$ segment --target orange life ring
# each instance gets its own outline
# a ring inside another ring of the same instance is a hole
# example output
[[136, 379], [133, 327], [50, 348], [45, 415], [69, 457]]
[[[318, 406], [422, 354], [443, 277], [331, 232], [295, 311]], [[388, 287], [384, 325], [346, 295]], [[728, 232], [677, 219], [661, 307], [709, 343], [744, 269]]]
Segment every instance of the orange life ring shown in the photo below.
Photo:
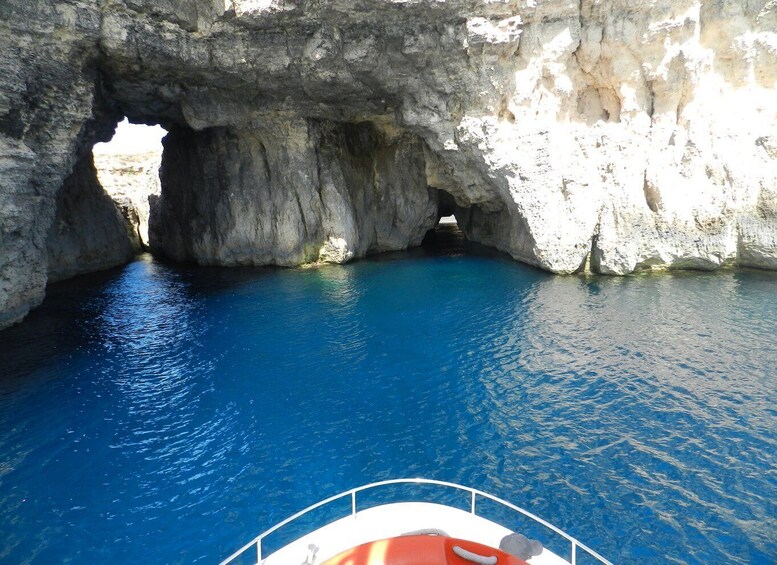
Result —
[[439, 536], [423, 535], [409, 535], [370, 542], [349, 549], [326, 561], [321, 565], [477, 565], [481, 563], [492, 563], [496, 565], [527, 565], [526, 562], [498, 549], [471, 541]]

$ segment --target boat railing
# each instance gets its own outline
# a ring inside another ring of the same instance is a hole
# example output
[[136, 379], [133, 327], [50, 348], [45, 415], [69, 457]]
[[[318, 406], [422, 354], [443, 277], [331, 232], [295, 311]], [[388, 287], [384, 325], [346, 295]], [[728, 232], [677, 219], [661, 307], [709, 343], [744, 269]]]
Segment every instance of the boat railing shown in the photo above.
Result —
[[405, 484], [412, 485], [435, 485], [467, 492], [470, 496], [470, 513], [477, 516], [477, 498], [481, 497], [487, 499], [516, 512], [551, 530], [571, 544], [570, 559], [571, 565], [576, 565], [578, 552], [584, 552], [604, 565], [612, 565], [612, 563], [587, 546], [557, 527], [529, 511], [502, 499], [482, 491], [454, 483], [430, 479], [414, 478], [410, 479], [395, 479], [376, 482], [351, 489], [323, 500], [300, 511], [270, 528], [246, 544], [219, 564], [228, 565], [243, 555], [255, 545], [256, 564], [262, 564], [264, 557], [262, 543], [264, 539], [278, 530], [317, 509], [339, 500], [350, 497], [351, 503], [351, 516], [356, 516], [358, 510], [357, 495], [366, 491], [389, 485]]

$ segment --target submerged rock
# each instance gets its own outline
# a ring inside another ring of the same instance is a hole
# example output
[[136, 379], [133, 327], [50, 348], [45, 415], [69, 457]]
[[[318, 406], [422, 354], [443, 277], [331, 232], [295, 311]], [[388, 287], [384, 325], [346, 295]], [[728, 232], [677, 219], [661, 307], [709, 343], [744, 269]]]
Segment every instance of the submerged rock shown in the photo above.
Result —
[[777, 269], [777, 132], [777, 4], [764, 0], [657, 0], [649, 3], [551, 0], [433, 0], [219, 1], [26, 2], [11, 0], [0, 5], [0, 273], [0, 327], [16, 319], [42, 298], [48, 273], [44, 241], [55, 217], [55, 196], [73, 168], [98, 140], [105, 140], [122, 115], [143, 123], [160, 123], [173, 132], [166, 145], [158, 209], [151, 214], [150, 246], [172, 258], [210, 264], [298, 264], [314, 261], [346, 261], [369, 253], [415, 246], [438, 213], [436, 188], [451, 196], [460, 225], [470, 239], [505, 250], [517, 259], [560, 274], [586, 269], [613, 275], [654, 268], [712, 269], [734, 264]]

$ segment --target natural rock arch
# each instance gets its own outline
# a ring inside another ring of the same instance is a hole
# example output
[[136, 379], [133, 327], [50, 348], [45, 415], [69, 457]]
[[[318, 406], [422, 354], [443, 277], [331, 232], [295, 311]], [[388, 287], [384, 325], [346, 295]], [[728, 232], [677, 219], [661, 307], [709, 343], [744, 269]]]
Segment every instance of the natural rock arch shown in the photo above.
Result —
[[570, 274], [589, 264], [596, 272], [620, 274], [653, 267], [715, 268], [726, 264], [777, 267], [777, 5], [767, 1], [662, 0], [638, 6], [627, 0], [598, 1], [356, 0], [299, 1], [145, 0], [30, 3], [13, 0], [0, 4], [0, 251], [0, 327], [13, 322], [42, 299], [48, 275], [47, 235], [55, 224], [57, 195], [74, 173], [83, 178], [91, 145], [107, 138], [123, 114], [136, 122], [161, 123], [170, 131], [156, 234], [156, 248], [176, 258], [219, 264], [272, 263], [291, 265], [311, 260], [339, 260], [414, 244], [436, 212], [436, 187], [453, 196], [466, 235], [547, 270]]

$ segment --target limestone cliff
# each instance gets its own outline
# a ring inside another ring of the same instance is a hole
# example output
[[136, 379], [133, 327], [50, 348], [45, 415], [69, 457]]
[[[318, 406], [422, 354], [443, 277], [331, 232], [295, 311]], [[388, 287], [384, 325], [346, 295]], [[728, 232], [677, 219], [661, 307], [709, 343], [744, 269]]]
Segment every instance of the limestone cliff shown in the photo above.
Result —
[[80, 274], [105, 269], [123, 264], [132, 258], [138, 249], [133, 247], [133, 236], [130, 225], [122, 215], [114, 202], [99, 183], [91, 154], [87, 154], [75, 167], [57, 194], [55, 218], [49, 229], [46, 242], [48, 271], [47, 277], [50, 283]]
[[318, 121], [285, 119], [279, 122], [267, 121], [260, 127], [243, 130], [231, 128], [211, 128], [198, 132], [175, 129], [164, 139], [165, 149], [161, 173], [164, 192], [151, 217], [151, 248], [179, 261], [192, 260], [202, 264], [231, 265], [273, 264], [291, 266], [318, 261], [343, 262], [369, 253], [401, 249], [418, 244], [437, 221], [436, 192], [427, 190], [422, 142], [413, 136], [401, 135], [392, 140], [369, 124], [340, 125]]
[[96, 140], [105, 140], [122, 114], [137, 122], [164, 124], [172, 133], [166, 142], [159, 207], [152, 220], [151, 246], [175, 258], [215, 264], [273, 263], [291, 265], [314, 260], [344, 261], [370, 252], [412, 246], [435, 215], [438, 188], [455, 198], [457, 219], [469, 238], [503, 249], [518, 259], [554, 272], [569, 273], [586, 268], [598, 273], [623, 274], [646, 268], [716, 268], [727, 263], [777, 269], [777, 3], [773, 0], [402, 0], [108, 0], [5, 1], [0, 12], [0, 326], [20, 316], [43, 296], [46, 279], [45, 237], [53, 220], [57, 190]]

